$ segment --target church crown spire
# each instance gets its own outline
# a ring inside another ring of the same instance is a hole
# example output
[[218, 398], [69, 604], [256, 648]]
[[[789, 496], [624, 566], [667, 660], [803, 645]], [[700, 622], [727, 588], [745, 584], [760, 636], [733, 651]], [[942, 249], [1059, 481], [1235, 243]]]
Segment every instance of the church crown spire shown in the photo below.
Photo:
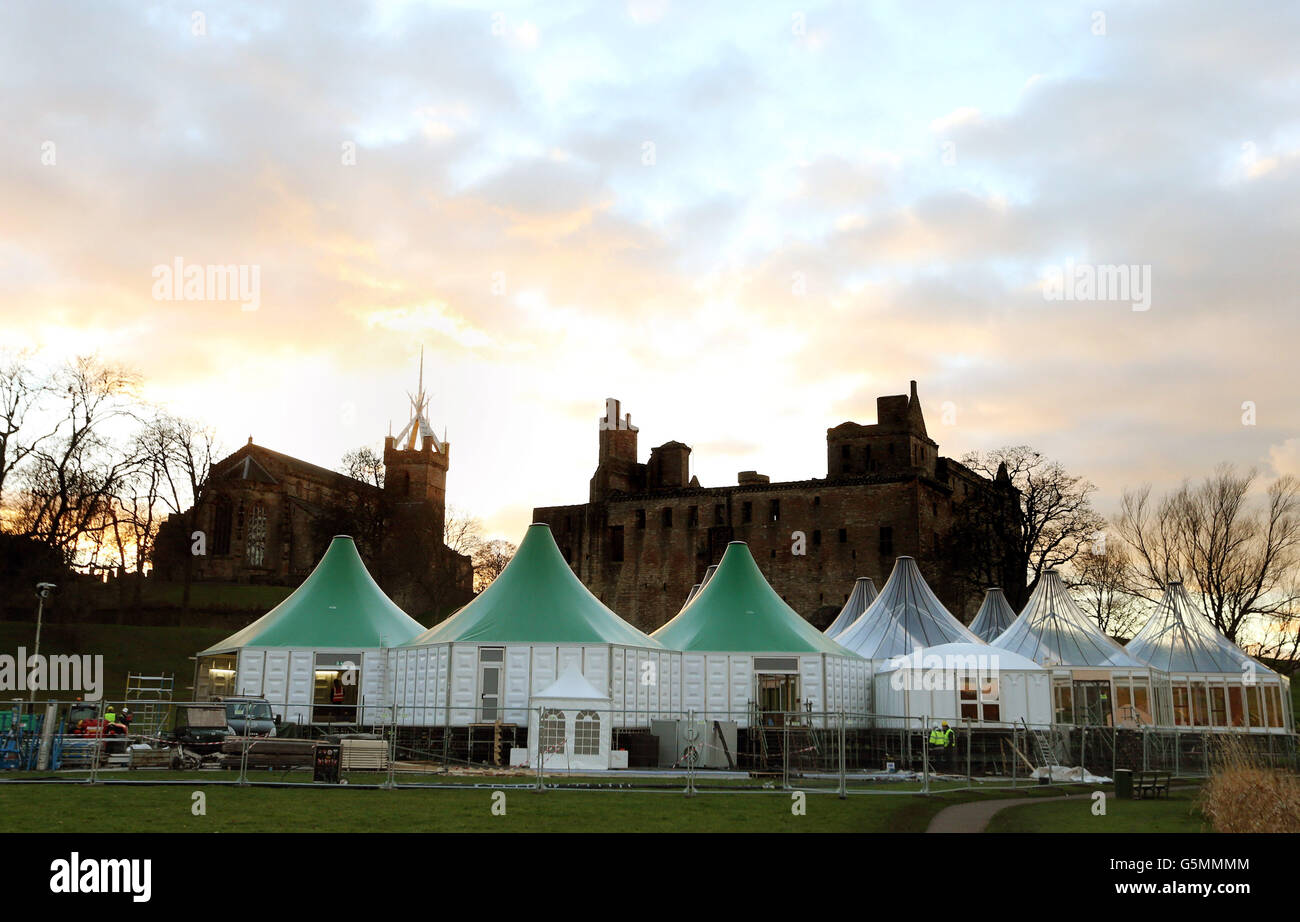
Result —
[[410, 403], [410, 419], [404, 428], [400, 431], [395, 441], [409, 451], [421, 446], [426, 437], [432, 438], [434, 450], [440, 453], [444, 452], [445, 442], [439, 440], [428, 419], [428, 407], [431, 395], [427, 395], [424, 389], [423, 378], [424, 350], [422, 345], [421, 350], [417, 390], [414, 394], [407, 392]]

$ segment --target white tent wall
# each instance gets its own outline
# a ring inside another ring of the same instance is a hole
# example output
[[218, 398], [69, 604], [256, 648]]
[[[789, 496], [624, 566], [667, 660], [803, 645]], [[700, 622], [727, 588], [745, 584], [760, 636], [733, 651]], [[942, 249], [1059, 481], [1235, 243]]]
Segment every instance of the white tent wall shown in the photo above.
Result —
[[679, 702], [680, 654], [674, 651], [606, 644], [571, 645], [451, 643], [393, 649], [393, 677], [384, 688], [387, 700], [395, 704], [398, 724], [465, 726], [478, 720], [481, 701], [480, 649], [504, 649], [499, 704], [503, 721], [523, 725], [527, 723], [533, 697], [554, 682], [569, 666], [576, 667], [594, 687], [610, 690], [614, 726], [648, 726], [650, 720], [675, 711]]
[[816, 653], [783, 655], [770, 653], [687, 653], [681, 654], [682, 675], [679, 714], [693, 710], [712, 719], [735, 720], [740, 727], [749, 727], [750, 707], [755, 698], [755, 657], [797, 659], [801, 705], [817, 713], [844, 711], [864, 713], [870, 709], [869, 677], [870, 665], [866, 660]]
[[[961, 703], [956, 673], [949, 669], [939, 682], [940, 688], [914, 688], [909, 682], [897, 680], [903, 687], [896, 687], [897, 669], [874, 675], [874, 698], [879, 716], [875, 724], [881, 727], [901, 727], [909, 725], [916, 729], [923, 729], [916, 721], [925, 717], [933, 724], [946, 720], [955, 727], [967, 725], [960, 708]], [[1045, 670], [1033, 671], [1006, 670], [998, 672], [998, 720], [973, 720], [971, 727], [1003, 727], [1016, 724], [1023, 719], [1029, 725], [1047, 726], [1052, 720], [1051, 674]]]
[[385, 687], [386, 653], [383, 649], [332, 648], [291, 649], [247, 647], [238, 651], [235, 691], [240, 695], [265, 697], [275, 713], [283, 722], [305, 724], [311, 721], [315, 686], [315, 663], [318, 654], [348, 654], [358, 657], [357, 721], [361, 723], [380, 722], [385, 719], [389, 697]]

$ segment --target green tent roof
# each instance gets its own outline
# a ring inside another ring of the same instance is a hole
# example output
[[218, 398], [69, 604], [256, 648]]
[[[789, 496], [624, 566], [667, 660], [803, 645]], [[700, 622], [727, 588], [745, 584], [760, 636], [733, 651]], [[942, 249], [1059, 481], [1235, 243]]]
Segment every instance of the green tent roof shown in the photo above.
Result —
[[654, 637], [668, 648], [687, 651], [736, 652], [830, 653], [851, 657], [856, 655], [823, 635], [788, 606], [766, 581], [745, 543], [735, 540], [729, 544], [715, 573], [694, 598], [679, 614], [654, 633]]
[[506, 643], [614, 643], [657, 648], [659, 643], [624, 621], [589, 592], [566, 563], [546, 523], [531, 524], [513, 559], [487, 588], [452, 617], [409, 641], [407, 645], [452, 642]]
[[364, 648], [396, 646], [420, 633], [424, 628], [388, 598], [369, 574], [350, 536], [335, 536], [315, 569], [297, 589], [272, 610], [243, 629], [198, 654], [202, 655], [246, 647]]

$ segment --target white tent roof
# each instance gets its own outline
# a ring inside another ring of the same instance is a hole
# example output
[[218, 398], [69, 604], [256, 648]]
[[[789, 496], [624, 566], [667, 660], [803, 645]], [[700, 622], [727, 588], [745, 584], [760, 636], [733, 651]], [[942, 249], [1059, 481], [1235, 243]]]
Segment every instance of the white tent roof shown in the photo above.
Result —
[[1077, 607], [1056, 570], [1048, 570], [1041, 578], [1024, 609], [1010, 627], [992, 642], [993, 646], [1025, 656], [1043, 665], [1142, 668], [1146, 665], [1125, 652], [1124, 648], [1104, 634], [1095, 622]]
[[1159, 604], [1143, 627], [1126, 646], [1127, 652], [1136, 658], [1166, 672], [1191, 673], [1223, 673], [1241, 675], [1244, 663], [1252, 663], [1257, 671], [1272, 672], [1267, 667], [1252, 658], [1221, 634], [1195, 606], [1180, 582], [1170, 582]]
[[982, 643], [954, 642], [921, 649], [906, 658], [902, 657], [887, 661], [884, 665], [874, 671], [876, 675], [888, 673], [900, 668], [916, 667], [915, 657], [919, 651], [921, 668], [927, 668], [926, 660], [934, 655], [946, 660], [950, 657], [966, 660], [973, 658], [983, 658], [990, 668], [1002, 671], [1044, 671], [1043, 667], [1026, 657]]
[[1007, 600], [1002, 588], [989, 588], [980, 609], [970, 625], [970, 630], [978, 637], [986, 642], [990, 643], [1006, 630], [1016, 620], [1016, 614]]
[[848, 627], [865, 611], [878, 595], [872, 579], [865, 577], [859, 577], [855, 582], [849, 597], [835, 619], [824, 632], [827, 637], [834, 638]]
[[914, 649], [952, 642], [980, 643], [979, 639], [964, 627], [940, 602], [923, 578], [913, 558], [905, 556], [898, 558], [893, 571], [879, 595], [856, 621], [834, 638], [836, 642], [868, 659], [885, 659], [909, 653]]
[[571, 665], [550, 685], [533, 697], [538, 698], [586, 699], [601, 700], [608, 700], [609, 696], [598, 691], [585, 677], [577, 667]]

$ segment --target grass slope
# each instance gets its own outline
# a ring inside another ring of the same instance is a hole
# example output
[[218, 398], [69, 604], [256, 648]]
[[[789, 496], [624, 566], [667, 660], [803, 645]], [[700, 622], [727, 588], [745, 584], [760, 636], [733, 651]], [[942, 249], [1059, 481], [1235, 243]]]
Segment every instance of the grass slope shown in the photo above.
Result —
[[1196, 833], [1210, 831], [1199, 809], [1197, 791], [1175, 791], [1166, 799], [1122, 800], [1110, 795], [1106, 801], [1107, 811], [1104, 816], [1092, 815], [1092, 799], [1086, 796], [1060, 801], [1007, 808], [994, 816], [987, 828], [987, 832], [1018, 833], [1133, 833]]
[[[110, 700], [123, 697], [127, 671], [153, 675], [172, 673], [176, 678], [176, 697], [189, 698], [188, 686], [192, 685], [194, 664], [188, 657], [231, 634], [228, 629], [206, 627], [105, 625], [97, 624], [46, 624], [42, 626], [41, 655], [104, 655], [104, 680], [103, 695]], [[25, 647], [29, 656], [33, 651], [35, 623], [0, 622], [0, 651], [15, 656], [19, 646]], [[60, 698], [78, 697], [76, 694], [62, 694]]]
[[[174, 785], [162, 786], [0, 785], [0, 832], [304, 832], [326, 830], [341, 832], [859, 832], [923, 832], [936, 812], [955, 803], [992, 796], [1023, 796], [1027, 792], [988, 794], [965, 792], [924, 796], [854, 795], [843, 801], [832, 794], [807, 794], [805, 816], [792, 815], [790, 793], [707, 793], [689, 799], [678, 793], [551, 790], [541, 794], [526, 790], [506, 790], [506, 815], [492, 815], [492, 790], [366, 790], [304, 786], [300, 789]], [[206, 816], [192, 815], [193, 794], [200, 789], [206, 794]]]

